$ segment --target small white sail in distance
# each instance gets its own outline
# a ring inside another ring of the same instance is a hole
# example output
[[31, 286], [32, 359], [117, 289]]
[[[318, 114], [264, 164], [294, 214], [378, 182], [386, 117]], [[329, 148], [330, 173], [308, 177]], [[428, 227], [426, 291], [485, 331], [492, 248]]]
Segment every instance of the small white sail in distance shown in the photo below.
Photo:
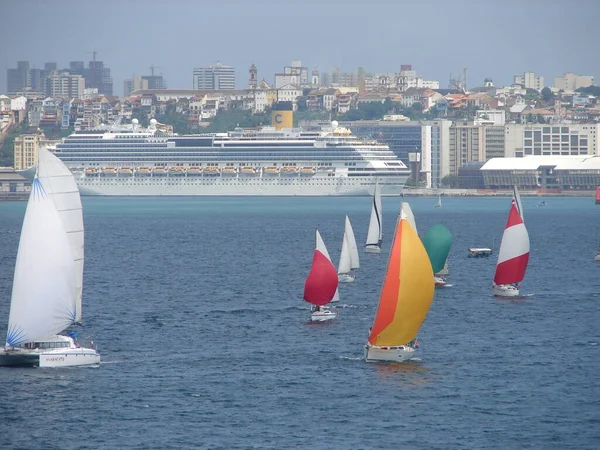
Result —
[[351, 265], [351, 254], [348, 239], [346, 233], [344, 233], [340, 258], [338, 269], [338, 274], [346, 274], [350, 272], [352, 268]]
[[359, 254], [355, 237], [352, 226], [347, 215], [345, 221], [345, 229], [344, 233], [347, 239], [348, 239], [348, 243], [350, 251], [351, 263], [351, 269], [357, 269], [360, 267]]
[[379, 184], [377, 183], [375, 187], [375, 190], [372, 207], [367, 237], [366, 245], [378, 245], [381, 243], [383, 234], [382, 231], [382, 211], [381, 198]]

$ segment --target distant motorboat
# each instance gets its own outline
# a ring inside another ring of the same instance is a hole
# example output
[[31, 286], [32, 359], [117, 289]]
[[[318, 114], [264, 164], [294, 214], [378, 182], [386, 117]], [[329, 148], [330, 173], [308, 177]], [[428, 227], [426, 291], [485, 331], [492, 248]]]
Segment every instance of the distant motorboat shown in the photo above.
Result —
[[542, 202], [539, 202], [537, 206], [540, 207], [546, 206], [546, 202], [544, 201], [540, 201]]

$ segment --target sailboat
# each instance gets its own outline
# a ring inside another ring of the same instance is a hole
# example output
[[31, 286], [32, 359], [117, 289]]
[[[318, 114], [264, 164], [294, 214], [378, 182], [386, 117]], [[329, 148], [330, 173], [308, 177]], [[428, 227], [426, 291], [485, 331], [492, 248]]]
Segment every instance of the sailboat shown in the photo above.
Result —
[[418, 347], [417, 333], [428, 312], [434, 296], [433, 270], [429, 257], [417, 233], [407, 219], [403, 205], [396, 226], [386, 272], [373, 325], [365, 349], [365, 361], [391, 361], [402, 362], [411, 358]]
[[447, 270], [447, 260], [452, 242], [452, 235], [450, 231], [445, 225], [439, 223], [432, 226], [426, 233], [423, 239], [423, 243], [429, 256], [434, 274], [434, 282], [436, 287], [441, 287], [446, 285], [447, 283], [444, 277], [439, 274], [445, 267]]
[[503, 235], [498, 255], [498, 260], [493, 285], [493, 295], [503, 297], [517, 297], [520, 293], [520, 288], [519, 284], [524, 278], [530, 254], [530, 245], [529, 236], [522, 217], [522, 208], [520, 213], [517, 206], [517, 199], [513, 197], [506, 226]]
[[378, 182], [376, 183], [371, 213], [370, 218], [365, 249], [365, 253], [380, 253], [383, 235], [382, 230], [382, 207], [380, 190]]
[[337, 316], [337, 311], [331, 310], [323, 307], [332, 300], [337, 293], [338, 283], [338, 279], [336, 270], [330, 259], [320, 234], [317, 229], [316, 234], [316, 248], [314, 252], [311, 269], [305, 282], [303, 299], [312, 304], [311, 315], [311, 321], [316, 321], [320, 322], [335, 319]]
[[81, 202], [74, 177], [62, 162], [44, 147], [39, 150], [37, 172], [33, 182], [22, 227], [14, 274], [6, 343], [4, 348], [0, 350], [0, 366], [24, 366], [59, 367], [95, 364], [100, 363], [100, 356], [94, 348], [81, 348], [76, 341], [74, 332], [64, 334], [71, 325], [82, 320], [83, 242], [84, 238]]
[[358, 250], [352, 227], [347, 215], [345, 221], [345, 227], [342, 244], [342, 248], [338, 268], [338, 278], [339, 282], [352, 282], [355, 280], [355, 276], [352, 270], [360, 267]]
[[438, 194], [438, 200], [436, 204], [435, 203], [434, 207], [442, 207], [442, 203], [441, 196], [442, 195]]

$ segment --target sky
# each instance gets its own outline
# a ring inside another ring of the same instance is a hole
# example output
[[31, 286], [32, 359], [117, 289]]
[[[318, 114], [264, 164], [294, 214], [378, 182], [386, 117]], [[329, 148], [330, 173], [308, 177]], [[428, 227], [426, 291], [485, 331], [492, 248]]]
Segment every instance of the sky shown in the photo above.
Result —
[[440, 87], [447, 87], [450, 75], [458, 76], [466, 66], [468, 87], [482, 86], [484, 78], [491, 77], [496, 85], [511, 84], [514, 76], [529, 71], [544, 76], [546, 86], [553, 84], [554, 78], [568, 72], [594, 76], [596, 84], [600, 84], [600, 61], [596, 49], [600, 39], [598, 23], [600, 0], [299, 0], [171, 0], [165, 1], [117, 0], [0, 0], [0, 14], [5, 41], [0, 50], [0, 93], [6, 89], [6, 69], [15, 67], [18, 60], [29, 60], [32, 68], [43, 68], [45, 62], [57, 62], [60, 68], [67, 67], [71, 60], [92, 60], [91, 51], [112, 71], [115, 95], [123, 95], [123, 79], [150, 73], [150, 65], [161, 66], [154, 72], [165, 77], [170, 89], [192, 89], [192, 69], [221, 62], [236, 68], [236, 88], [247, 88], [248, 68], [253, 62], [258, 67], [258, 79], [273, 83], [275, 74], [295, 60], [301, 60], [303, 65], [325, 71], [338, 66], [343, 72], [355, 72], [360, 65], [369, 73], [398, 72], [401, 64], [409, 64], [426, 80], [440, 80]]

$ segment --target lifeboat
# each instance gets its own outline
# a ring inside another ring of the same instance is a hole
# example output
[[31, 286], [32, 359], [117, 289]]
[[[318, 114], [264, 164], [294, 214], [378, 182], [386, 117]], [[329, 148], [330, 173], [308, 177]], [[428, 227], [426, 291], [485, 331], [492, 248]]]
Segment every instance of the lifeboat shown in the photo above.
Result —
[[277, 167], [267, 167], [263, 170], [263, 174], [266, 175], [271, 175], [271, 176], [280, 174], [279, 173], [279, 171]]
[[98, 174], [98, 170], [94, 168], [89, 168], [85, 170], [85, 175], [88, 176], [97, 176]]
[[150, 176], [151, 174], [151, 169], [146, 167], [138, 167], [135, 172], [136, 176]]
[[201, 173], [201, 169], [198, 167], [189, 167], [187, 171], [188, 176], [193, 175], [200, 175]]
[[311, 176], [315, 174], [316, 173], [316, 169], [313, 167], [304, 167], [300, 169], [300, 172], [301, 176]]
[[117, 176], [117, 172], [116, 168], [108, 167], [107, 168], [103, 168], [102, 173], [103, 176]]
[[172, 176], [180, 176], [185, 175], [185, 169], [182, 167], [176, 166], [178, 167], [170, 167], [169, 170], [169, 175]]
[[297, 168], [292, 166], [286, 166], [288, 167], [283, 167], [281, 170], [281, 174], [285, 176], [293, 176], [297, 175]]
[[226, 167], [222, 169], [222, 176], [235, 176], [237, 175], [237, 171], [235, 168], [231, 167]]
[[220, 173], [218, 167], [205, 167], [203, 171], [204, 175], [211, 176], [218, 176]]
[[161, 167], [155, 167], [152, 172], [153, 176], [163, 176], [167, 174], [167, 170], [165, 168]]
[[240, 172], [242, 175], [249, 176], [255, 176], [257, 173], [256, 169], [253, 167], [243, 167]]
[[118, 176], [124, 177], [133, 176], [133, 169], [126, 167], [120, 167], [118, 171]]

